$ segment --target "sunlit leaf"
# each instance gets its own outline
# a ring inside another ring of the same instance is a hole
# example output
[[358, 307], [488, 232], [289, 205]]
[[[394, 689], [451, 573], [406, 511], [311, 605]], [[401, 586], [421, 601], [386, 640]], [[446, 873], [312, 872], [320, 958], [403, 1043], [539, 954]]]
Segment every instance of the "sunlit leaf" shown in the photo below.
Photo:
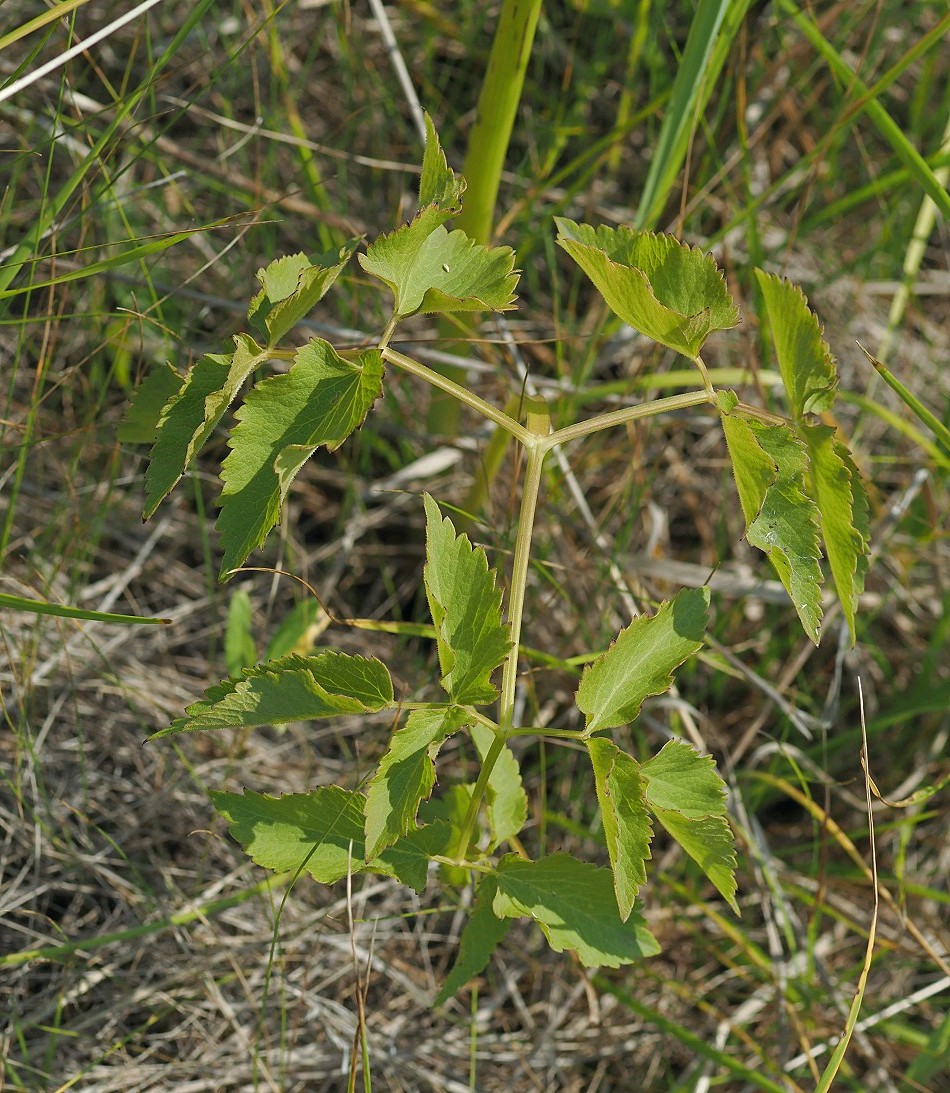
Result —
[[377, 239], [358, 260], [366, 271], [388, 285], [395, 297], [394, 314], [398, 319], [417, 313], [446, 313], [509, 309], [513, 305], [518, 277], [514, 270], [514, 252], [508, 247], [489, 248], [476, 243], [461, 231], [448, 232], [438, 221], [439, 216], [431, 205], [420, 213], [413, 222]]
[[473, 910], [465, 925], [460, 938], [457, 958], [434, 1002], [433, 1006], [440, 1006], [451, 998], [467, 983], [486, 968], [493, 952], [505, 937], [511, 925], [511, 919], [499, 919], [494, 912], [492, 906], [497, 889], [495, 878], [487, 875], [479, 886]]
[[435, 759], [443, 742], [465, 722], [465, 712], [454, 707], [413, 710], [404, 726], [396, 730], [375, 774], [369, 783], [365, 811], [366, 854], [374, 857], [414, 827], [420, 803], [429, 796], [435, 783]]
[[683, 589], [672, 600], [662, 604], [656, 615], [637, 619], [621, 632], [607, 651], [585, 669], [577, 693], [577, 704], [586, 717], [588, 734], [628, 723], [636, 718], [646, 697], [665, 692], [672, 685], [672, 672], [703, 645], [709, 600], [709, 588]]
[[834, 359], [825, 341], [817, 318], [809, 308], [805, 296], [798, 287], [788, 281], [756, 268], [755, 273], [763, 296], [778, 363], [794, 417], [799, 420], [804, 414], [819, 414], [831, 409], [836, 398], [838, 378]]
[[802, 424], [799, 429], [809, 452], [811, 493], [817, 504], [825, 549], [837, 593], [850, 631], [853, 645], [855, 638], [855, 616], [867, 569], [869, 518], [867, 498], [863, 482], [846, 446], [835, 438], [835, 429], [822, 425], [809, 426]]
[[595, 784], [613, 876], [615, 893], [621, 919], [626, 921], [631, 914], [638, 891], [646, 880], [645, 861], [651, 857], [650, 848], [652, 829], [644, 798], [645, 788], [638, 763], [604, 737], [592, 737], [587, 742], [595, 777]]
[[514, 855], [504, 856], [495, 873], [498, 890], [493, 903], [493, 912], [500, 918], [527, 916], [536, 921], [554, 951], [573, 950], [586, 967], [618, 967], [658, 953], [659, 946], [639, 913], [633, 913], [626, 922], [622, 921], [617, 909], [610, 872], [564, 854], [556, 854], [537, 861], [526, 861]]
[[394, 697], [389, 672], [380, 661], [326, 649], [311, 657], [290, 656], [267, 662], [245, 670], [239, 678], [225, 680], [208, 689], [204, 699], [187, 707], [185, 716], [153, 735], [152, 739], [178, 733], [236, 727], [276, 725], [337, 715], [376, 712], [393, 705]]
[[448, 217], [457, 215], [461, 208], [461, 196], [465, 189], [465, 181], [454, 173], [448, 164], [440, 144], [436, 130], [429, 115], [424, 114], [426, 138], [419, 191], [419, 203], [420, 209], [433, 204]]
[[146, 505], [142, 517], [149, 518], [174, 486], [213, 431], [251, 373], [268, 359], [268, 351], [261, 348], [246, 333], [234, 337], [235, 351], [230, 355], [207, 354], [198, 360], [188, 374], [179, 392], [166, 403], [159, 418], [157, 435], [146, 474]]
[[805, 491], [808, 461], [804, 445], [786, 425], [767, 425], [736, 413], [724, 413], [722, 421], [746, 525], [746, 540], [767, 554], [793, 602], [806, 633], [816, 644], [819, 640], [821, 616], [821, 581], [818, 507]]
[[650, 810], [669, 833], [698, 865], [737, 914], [735, 869], [736, 863], [734, 839], [726, 818], [725, 801], [726, 789], [711, 757], [701, 755], [682, 740], [670, 740], [654, 758], [641, 765], [640, 772], [646, 786], [646, 801]]
[[228, 821], [230, 833], [255, 863], [276, 872], [301, 870], [320, 882], [330, 884], [351, 873], [366, 871], [392, 876], [420, 892], [426, 883], [429, 854], [445, 852], [450, 835], [449, 825], [439, 824], [420, 829], [386, 850], [380, 857], [365, 864], [362, 824], [363, 795], [333, 786], [312, 791], [275, 797], [245, 790], [243, 794], [212, 792], [212, 802], [219, 813]]
[[326, 342], [315, 338], [297, 351], [291, 371], [262, 380], [247, 396], [236, 414], [239, 422], [230, 435], [230, 451], [222, 466], [221, 512], [217, 524], [224, 548], [221, 575], [242, 564], [252, 550], [258, 548], [279, 520], [282, 502], [297, 471], [320, 445], [335, 450], [363, 421], [382, 388], [383, 368], [381, 356], [376, 350], [360, 353], [354, 362], [344, 359]]
[[339, 249], [309, 258], [302, 252], [276, 259], [256, 273], [263, 289], [251, 301], [247, 317], [257, 329], [267, 333], [269, 346], [273, 346], [290, 330], [311, 311], [332, 285], [351, 257], [360, 242], [359, 238], [349, 240]]
[[582, 268], [612, 310], [622, 320], [650, 338], [694, 360], [711, 331], [732, 327], [738, 323], [738, 313], [714, 259], [670, 236], [620, 227], [593, 227], [557, 217], [558, 242]]
[[497, 691], [490, 681], [491, 674], [504, 658], [510, 645], [508, 629], [501, 621], [501, 594], [482, 548], [473, 547], [466, 535], [457, 535], [450, 519], [442, 517], [435, 502], [426, 494], [425, 499], [427, 544], [424, 577], [430, 611], [436, 628], [442, 685], [454, 702], [461, 704], [489, 703], [497, 697]]

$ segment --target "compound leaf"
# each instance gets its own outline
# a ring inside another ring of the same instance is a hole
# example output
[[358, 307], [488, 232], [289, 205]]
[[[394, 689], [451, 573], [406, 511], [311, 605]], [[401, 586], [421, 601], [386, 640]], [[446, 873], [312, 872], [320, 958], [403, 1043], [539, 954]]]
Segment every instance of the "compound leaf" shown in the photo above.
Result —
[[302, 870], [321, 883], [331, 884], [348, 874], [365, 870], [395, 877], [420, 892], [425, 885], [429, 853], [442, 853], [447, 847], [450, 835], [448, 825], [438, 824], [422, 829], [388, 849], [380, 858], [364, 864], [362, 820], [363, 795], [330, 785], [305, 793], [289, 794], [277, 797], [245, 790], [243, 794], [212, 792], [211, 797], [216, 810], [228, 821], [230, 833], [257, 865], [278, 872]]
[[538, 924], [553, 949], [558, 952], [568, 949], [576, 952], [585, 967], [618, 967], [658, 953], [659, 946], [639, 913], [632, 914], [626, 923], [621, 920], [614, 897], [610, 872], [564, 854], [556, 854], [536, 861], [526, 861], [514, 855], [507, 855], [500, 861], [495, 875], [498, 889], [493, 902], [493, 911], [498, 918], [528, 916]]
[[443, 742], [465, 722], [465, 712], [455, 707], [413, 710], [402, 728], [397, 728], [375, 774], [369, 783], [365, 811], [366, 855], [374, 857], [414, 827], [420, 803], [430, 795], [435, 782], [435, 759]]
[[646, 787], [646, 801], [650, 810], [669, 833], [699, 866], [737, 915], [734, 840], [725, 816], [726, 789], [710, 756], [702, 756], [682, 740], [671, 740], [651, 759], [641, 766], [640, 771]]
[[497, 946], [503, 941], [511, 925], [511, 920], [498, 918], [491, 907], [497, 890], [495, 878], [487, 875], [479, 886], [473, 910], [461, 934], [457, 958], [434, 1002], [433, 1006], [440, 1006], [451, 998], [469, 981], [484, 970]]
[[831, 409], [836, 399], [838, 378], [834, 359], [823, 337], [818, 319], [808, 306], [805, 296], [797, 286], [783, 279], [756, 268], [755, 273], [763, 296], [777, 359], [794, 418], [801, 419], [806, 413], [819, 414]]
[[225, 548], [220, 576], [243, 563], [250, 552], [261, 545], [279, 520], [282, 502], [296, 473], [317, 447], [337, 448], [361, 424], [382, 388], [383, 368], [381, 355], [375, 350], [362, 353], [352, 362], [341, 357], [328, 342], [316, 338], [298, 350], [289, 373], [268, 377], [250, 391], [236, 415], [239, 421], [230, 438], [231, 451], [222, 466], [221, 512], [217, 524]]
[[631, 914], [638, 891], [646, 880], [645, 861], [650, 858], [650, 843], [653, 832], [645, 802], [645, 784], [641, 776], [639, 764], [605, 737], [592, 737], [587, 743], [594, 772], [596, 788], [613, 876], [614, 888], [621, 919], [625, 922]]
[[557, 243], [570, 254], [594, 284], [612, 311], [624, 322], [654, 340], [694, 360], [710, 332], [735, 326], [739, 317], [723, 277], [712, 257], [669, 236], [623, 227], [594, 227], [555, 217], [558, 231]]
[[[509, 745], [504, 745], [490, 774], [487, 795], [487, 809], [491, 833], [490, 851], [521, 831], [526, 821], [528, 812], [528, 798], [523, 786], [519, 764]], [[478, 723], [471, 725], [471, 735], [483, 763], [494, 739], [492, 729]]]
[[818, 507], [805, 491], [808, 460], [804, 445], [785, 424], [767, 425], [736, 413], [723, 413], [722, 421], [747, 528], [746, 535], [748, 542], [766, 553], [792, 600], [806, 633], [817, 645], [821, 618], [820, 592], [821, 580]]
[[235, 350], [231, 355], [207, 354], [198, 360], [189, 372], [178, 393], [167, 401], [159, 418], [156, 437], [145, 478], [146, 500], [143, 518], [148, 519], [178, 481], [221, 419], [249, 375], [268, 359], [268, 352], [259, 346], [246, 333], [234, 336]]
[[436, 206], [426, 206], [411, 223], [377, 239], [358, 260], [367, 272], [386, 283], [395, 296], [394, 315], [399, 319], [417, 313], [445, 313], [509, 309], [513, 304], [518, 277], [514, 270], [514, 252], [508, 247], [489, 248], [475, 242], [459, 229], [449, 233], [438, 220], [445, 217]]
[[256, 272], [263, 289], [251, 300], [248, 317], [255, 327], [268, 335], [268, 345], [273, 346], [291, 329], [310, 312], [329, 289], [354, 253], [361, 240], [357, 238], [348, 241], [336, 251], [331, 251], [310, 258], [302, 252], [278, 258]]
[[491, 673], [503, 660], [509, 648], [509, 633], [501, 619], [501, 593], [483, 550], [473, 547], [466, 535], [457, 535], [450, 519], [442, 517], [437, 505], [428, 494], [424, 498], [427, 527], [427, 559], [424, 576], [427, 597], [436, 632], [443, 687], [454, 702], [461, 705], [492, 702], [498, 695], [490, 680]]
[[585, 669], [577, 693], [577, 704], [585, 715], [588, 734], [625, 724], [635, 719], [645, 698], [665, 691], [672, 685], [672, 672], [703, 645], [709, 600], [709, 588], [681, 590], [671, 601], [664, 602], [655, 616], [638, 618], [622, 631], [607, 651]]
[[867, 569], [869, 526], [869, 510], [864, 484], [846, 445], [836, 439], [834, 428], [822, 425], [803, 425], [799, 425], [799, 433], [804, 440], [809, 453], [811, 493], [817, 504], [825, 550], [835, 587], [845, 615], [853, 644], [855, 640], [855, 616]]
[[327, 649], [313, 656], [305, 657], [292, 655], [247, 669], [239, 677], [225, 680], [208, 689], [204, 699], [187, 707], [185, 716], [153, 735], [153, 739], [183, 732], [280, 724], [338, 715], [377, 712], [394, 704], [391, 676], [380, 661]]

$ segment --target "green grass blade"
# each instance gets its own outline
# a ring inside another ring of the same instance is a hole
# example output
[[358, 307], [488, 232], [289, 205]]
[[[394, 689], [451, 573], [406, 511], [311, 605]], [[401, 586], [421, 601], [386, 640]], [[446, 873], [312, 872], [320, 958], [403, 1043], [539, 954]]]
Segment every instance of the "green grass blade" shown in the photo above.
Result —
[[505, 0], [498, 20], [488, 64], [476, 109], [476, 118], [470, 136], [462, 173], [468, 183], [463, 210], [455, 224], [478, 242], [487, 243], [491, 236], [495, 203], [504, 161], [520, 99], [541, 6], [540, 0]]
[[[858, 99], [852, 108], [854, 118], [864, 111], [924, 191], [928, 194], [945, 217], [950, 219], [950, 195], [919, 151], [910, 141], [875, 96], [882, 90], [880, 81], [871, 88], [866, 85], [827, 39], [811, 16], [803, 13], [792, 0], [781, 0], [781, 8], [788, 13], [809, 42], [827, 62], [835, 74]], [[934, 30], [944, 36], [950, 28], [950, 14], [946, 14]]]
[[689, 34], [641, 197], [635, 223], [638, 228], [652, 227], [658, 220], [685, 159], [689, 142], [701, 112], [709, 98], [732, 41], [745, 16], [749, 0], [700, 0]]
[[43, 12], [0, 37], [0, 51], [17, 41], [42, 28], [61, 19], [71, 11], [90, 1], [88, 0], [61, 0]]
[[863, 352], [875, 369], [920, 421], [933, 432], [941, 446], [950, 454], [950, 430], [908, 390], [886, 366], [862, 347]]
[[[55, 196], [48, 202], [7, 263], [0, 266], [0, 298], [6, 297], [8, 289], [30, 258], [38, 253], [40, 241], [59, 218], [73, 196], [89, 173], [95, 170], [109, 144], [121, 131], [127, 120], [153, 87], [161, 72], [177, 55], [180, 47], [200, 22], [206, 12], [214, 6], [214, 0], [200, 0], [191, 11], [162, 54], [157, 58], [146, 79], [118, 105], [114, 118]], [[0, 316], [6, 308], [0, 307]]]
[[54, 604], [39, 600], [0, 593], [0, 608], [81, 620], [114, 623], [124, 625], [159, 624], [169, 624], [173, 621], [169, 618], [145, 617], [87, 610], [65, 605]]

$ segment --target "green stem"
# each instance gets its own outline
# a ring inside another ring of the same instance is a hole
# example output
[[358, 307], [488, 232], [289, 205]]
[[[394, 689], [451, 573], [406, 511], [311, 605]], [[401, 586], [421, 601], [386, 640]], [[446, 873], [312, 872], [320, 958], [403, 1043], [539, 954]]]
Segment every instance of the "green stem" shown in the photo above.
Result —
[[382, 348], [382, 355], [384, 360], [428, 382], [434, 386], [452, 395], [460, 402], [470, 407], [508, 432], [526, 446], [537, 443], [537, 438], [519, 423], [491, 404], [480, 398], [461, 385], [403, 354], [389, 348]]
[[511, 645], [503, 665], [499, 723], [495, 728], [496, 734], [484, 759], [463, 824], [458, 844], [458, 861], [466, 861], [478, 814], [494, 767], [512, 732], [519, 658], [519, 650], [530, 557], [531, 542], [537, 507], [544, 458], [546, 453], [541, 436], [529, 432], [530, 442], [526, 444], [527, 459], [511, 579], [508, 595], [508, 620]]
[[542, 438], [538, 438], [540, 446], [545, 452], [560, 445], [624, 423], [673, 411], [709, 403], [713, 400], [707, 390], [684, 393], [655, 400], [632, 407], [626, 407], [555, 431]]
[[506, 735], [508, 739], [521, 736], [529, 736], [547, 739], [564, 739], [581, 741], [585, 740], [585, 733], [579, 730], [553, 729], [531, 726], [511, 728]]
[[527, 448], [527, 459], [508, 600], [509, 630], [511, 646], [504, 662], [499, 714], [499, 723], [503, 734], [507, 736], [513, 726], [513, 720], [521, 633], [532, 537], [537, 507], [544, 458], [548, 449], [543, 442], [548, 438], [536, 437]]

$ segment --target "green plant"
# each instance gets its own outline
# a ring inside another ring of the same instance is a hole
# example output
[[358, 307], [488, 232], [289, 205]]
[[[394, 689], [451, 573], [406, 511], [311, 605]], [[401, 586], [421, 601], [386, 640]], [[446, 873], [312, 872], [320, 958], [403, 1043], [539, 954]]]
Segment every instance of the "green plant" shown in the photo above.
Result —
[[[398, 323], [411, 315], [510, 309], [517, 281], [511, 249], [486, 247], [443, 225], [459, 211], [464, 184], [448, 166], [429, 119], [416, 218], [372, 242], [358, 260], [394, 296], [392, 315], [375, 348], [343, 353], [319, 338], [293, 349], [280, 344], [329, 289], [358, 248], [358, 239], [313, 260], [301, 253], [278, 259], [258, 273], [262, 288], [248, 309], [256, 335], [237, 334], [232, 354], [205, 355], [185, 377], [169, 366], [151, 374], [137, 394], [122, 434], [126, 440], [153, 439], [144, 515], [154, 513], [256, 371], [271, 361], [290, 362], [290, 370], [255, 381], [236, 411], [221, 493], [222, 580], [239, 567], [273, 530], [294, 477], [319, 446], [334, 450], [361, 426], [383, 389], [385, 368], [399, 368], [447, 393], [516, 439], [525, 452], [520, 513], [506, 597], [485, 555], [425, 496], [426, 548], [424, 583], [438, 655], [443, 701], [397, 701], [388, 668], [378, 660], [329, 649], [265, 661], [219, 683], [158, 736], [398, 710], [408, 714], [363, 790], [327, 786], [303, 794], [213, 793], [213, 803], [253, 861], [272, 870], [306, 872], [325, 884], [361, 870], [391, 875], [420, 891], [435, 861], [448, 882], [473, 882], [476, 896], [455, 965], [438, 996], [441, 1002], [483, 968], [515, 917], [532, 918], [555, 950], [573, 950], [586, 966], [619, 966], [659, 951], [636, 904], [657, 821], [692, 857], [729, 905], [737, 912], [734, 843], [726, 817], [726, 788], [711, 759], [676, 738], [642, 764], [615, 744], [609, 732], [636, 719], [645, 700], [670, 688], [674, 671], [704, 645], [710, 590], [685, 589], [621, 631], [609, 649], [585, 668], [576, 696], [583, 728], [544, 728], [515, 722], [520, 645], [534, 526], [545, 458], [556, 448], [613, 426], [703, 405], [717, 413], [723, 427], [750, 542], [769, 556], [811, 640], [820, 638], [821, 541], [852, 638], [868, 543], [868, 506], [860, 477], [843, 439], [819, 419], [835, 402], [837, 381], [833, 358], [799, 289], [759, 270], [758, 279], [790, 410], [788, 418], [744, 404], [729, 390], [715, 390], [700, 353], [709, 334], [737, 325], [738, 312], [714, 260], [668, 236], [557, 221], [558, 243], [582, 269], [617, 317], [697, 365], [698, 388], [553, 429], [544, 401], [528, 397], [518, 419], [389, 346]], [[561, 853], [530, 860], [519, 839], [529, 807], [511, 742], [525, 737], [567, 742], [588, 751], [611, 871]], [[482, 762], [475, 783], [452, 786], [432, 801], [439, 750], [454, 733], [468, 733]], [[491, 680], [501, 667], [500, 691]]]

